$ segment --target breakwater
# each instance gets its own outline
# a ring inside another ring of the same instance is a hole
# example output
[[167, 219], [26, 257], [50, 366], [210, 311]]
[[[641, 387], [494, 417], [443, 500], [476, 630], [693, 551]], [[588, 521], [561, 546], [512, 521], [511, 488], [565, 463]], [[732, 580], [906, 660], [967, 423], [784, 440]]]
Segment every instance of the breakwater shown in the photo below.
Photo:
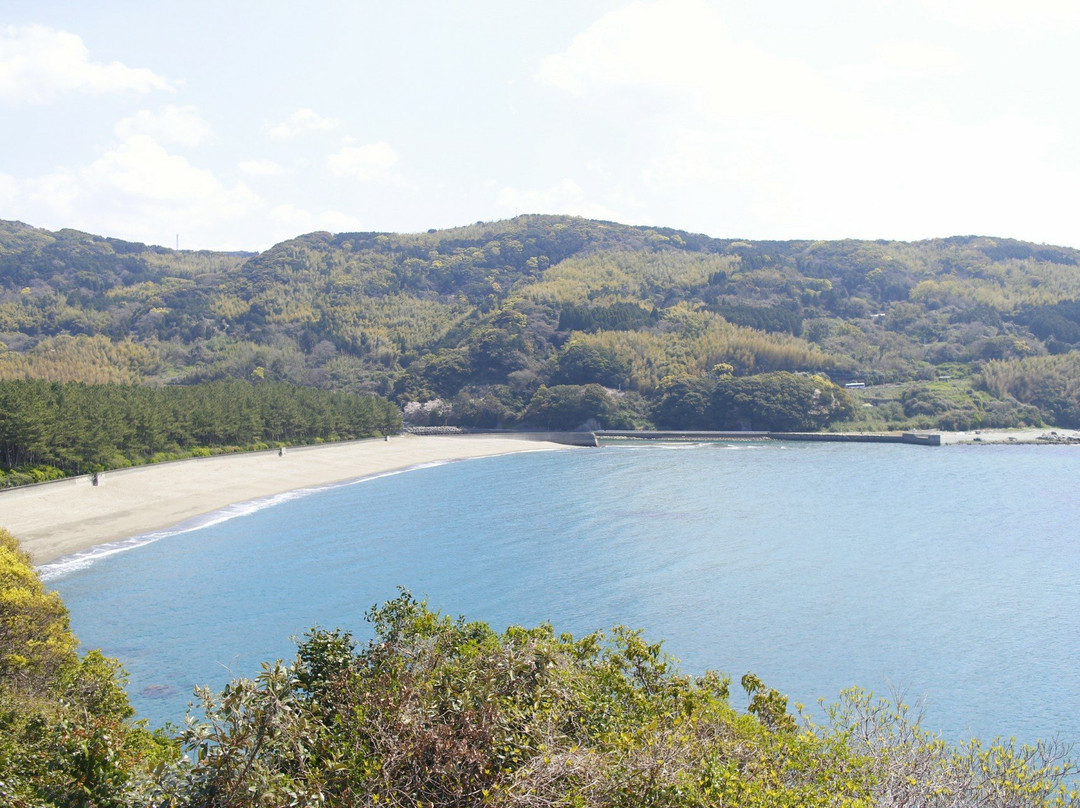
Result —
[[834, 442], [897, 443], [926, 446], [941, 446], [941, 435], [936, 433], [838, 433], [747, 431], [678, 431], [656, 430], [599, 430], [593, 433], [598, 441], [609, 439], [632, 439], [655, 440], [696, 441], [763, 440]]
[[577, 447], [598, 447], [596, 433], [587, 430], [569, 431], [520, 430], [504, 429], [465, 428], [454, 426], [436, 426], [434, 427], [407, 427], [404, 431], [410, 434], [433, 436], [487, 435], [548, 442]]
[[940, 446], [942, 442], [940, 433], [879, 433], [857, 432], [836, 433], [820, 432], [783, 432], [746, 430], [732, 431], [676, 430], [616, 430], [540, 431], [447, 427], [407, 428], [408, 432], [425, 435], [497, 435], [583, 447], [598, 447], [602, 441], [631, 439], [673, 441], [704, 441], [760, 440], [865, 443], [896, 443], [926, 446]]

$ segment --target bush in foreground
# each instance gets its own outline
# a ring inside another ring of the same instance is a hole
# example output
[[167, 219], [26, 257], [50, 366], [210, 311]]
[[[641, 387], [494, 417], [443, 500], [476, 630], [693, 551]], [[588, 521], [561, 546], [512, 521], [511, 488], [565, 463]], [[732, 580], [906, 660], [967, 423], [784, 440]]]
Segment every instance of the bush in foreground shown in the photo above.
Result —
[[132, 710], [122, 684], [123, 675], [117, 663], [94, 651], [81, 656], [76, 653], [77, 640], [69, 629], [67, 609], [55, 593], [46, 592], [25, 555], [7, 531], [0, 528], [0, 805], [22, 808], [65, 806], [93, 808], [131, 805], [140, 781], [158, 763], [175, 757], [175, 744], [131, 722]]
[[315, 630], [306, 635], [294, 664], [267, 666], [257, 679], [236, 681], [219, 697], [203, 692], [203, 719], [189, 718], [182, 739], [194, 762], [181, 764], [157, 782], [156, 804], [175, 806], [331, 805], [490, 806], [1041, 806], [1080, 804], [1064, 787], [1078, 774], [1061, 747], [1004, 745], [951, 747], [920, 728], [905, 709], [854, 690], [828, 711], [824, 727], [788, 713], [786, 699], [748, 673], [740, 682], [750, 698], [747, 713], [730, 704], [728, 680], [712, 673], [695, 678], [680, 674], [658, 646], [623, 628], [579, 638], [555, 634], [550, 626], [494, 632], [487, 624], [445, 617], [404, 594], [372, 612], [376, 638], [358, 652], [349, 633]]
[[204, 693], [205, 721], [189, 721], [183, 740], [198, 762], [176, 770], [166, 804], [216, 806], [298, 804], [423, 806], [674, 805], [865, 805], [871, 784], [865, 764], [842, 743], [796, 727], [783, 697], [756, 684], [750, 714], [740, 714], [729, 704], [727, 680], [710, 673], [696, 680], [676, 673], [657, 645], [648, 644], [635, 632], [617, 628], [610, 637], [595, 633], [580, 639], [555, 634], [549, 626], [496, 633], [485, 624], [444, 617], [405, 595], [372, 612], [377, 638], [357, 654], [348, 633], [316, 631], [306, 635], [294, 666], [268, 666], [256, 680], [236, 682], [217, 699]]
[[393, 806], [400, 808], [495, 806], [506, 808], [633, 806], [811, 806], [960, 808], [968, 806], [1078, 806], [1080, 798], [1065, 789], [1079, 774], [1062, 745], [970, 744], [953, 748], [922, 729], [906, 709], [854, 690], [827, 711], [822, 726], [788, 712], [786, 699], [749, 673], [740, 681], [750, 700], [745, 713], [731, 706], [728, 680], [711, 672], [696, 678], [681, 674], [658, 646], [623, 628], [575, 639], [546, 625], [495, 632], [487, 624], [442, 616], [405, 594], [370, 612], [375, 638], [359, 650], [348, 632], [315, 630], [305, 635], [293, 664], [268, 664], [255, 680], [238, 679], [217, 695], [201, 690], [201, 716], [190, 715], [178, 739], [150, 733], [133, 721], [118, 665], [95, 652], [79, 657], [61, 600], [46, 591], [10, 535], [0, 529], [0, 804], [14, 808], [80, 807], [235, 808], [266, 806]]

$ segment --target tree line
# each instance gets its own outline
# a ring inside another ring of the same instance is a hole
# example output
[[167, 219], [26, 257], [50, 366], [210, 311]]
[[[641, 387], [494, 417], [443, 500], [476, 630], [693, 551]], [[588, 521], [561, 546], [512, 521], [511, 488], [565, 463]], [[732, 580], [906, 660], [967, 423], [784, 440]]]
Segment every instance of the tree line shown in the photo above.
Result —
[[0, 484], [13, 484], [48, 477], [122, 467], [230, 447], [246, 448], [364, 438], [401, 430], [399, 409], [386, 399], [275, 383], [225, 380], [193, 385], [155, 388], [137, 385], [67, 383], [30, 379], [0, 380], [0, 473]]

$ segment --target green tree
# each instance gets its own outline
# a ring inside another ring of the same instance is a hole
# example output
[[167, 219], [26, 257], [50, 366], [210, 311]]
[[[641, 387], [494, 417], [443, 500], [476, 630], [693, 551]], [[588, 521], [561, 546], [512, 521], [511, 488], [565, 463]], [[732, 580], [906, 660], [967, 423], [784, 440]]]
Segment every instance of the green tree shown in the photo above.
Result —
[[530, 401], [523, 416], [523, 422], [529, 426], [558, 430], [574, 430], [590, 426], [594, 428], [619, 428], [623, 425], [617, 403], [605, 388], [596, 383], [583, 386], [568, 385], [540, 386]]
[[716, 385], [715, 378], [680, 375], [665, 377], [661, 382], [658, 396], [653, 405], [652, 416], [658, 426], [665, 429], [686, 430], [705, 430], [714, 428], [712, 417], [712, 398]]
[[554, 381], [561, 384], [585, 384], [594, 383], [610, 387], [624, 386], [628, 384], [630, 369], [628, 364], [620, 360], [612, 349], [571, 339], [563, 348], [558, 357]]
[[851, 417], [854, 411], [854, 401], [848, 393], [823, 377], [780, 372], [748, 377], [724, 377], [717, 380], [712, 399], [711, 418], [718, 428], [729, 429], [747, 428], [776, 431], [794, 431], [819, 430], [833, 421]]

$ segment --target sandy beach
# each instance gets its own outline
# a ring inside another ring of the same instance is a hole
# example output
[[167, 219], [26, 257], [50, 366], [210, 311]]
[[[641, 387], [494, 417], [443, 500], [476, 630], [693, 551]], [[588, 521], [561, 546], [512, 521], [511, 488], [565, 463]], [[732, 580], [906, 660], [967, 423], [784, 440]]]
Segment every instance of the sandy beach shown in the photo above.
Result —
[[297, 489], [320, 486], [429, 463], [514, 453], [569, 448], [556, 443], [503, 436], [424, 436], [405, 435], [382, 439], [287, 449], [280, 456], [277, 451], [214, 456], [101, 473], [97, 487], [84, 477], [0, 492], [0, 526], [10, 530], [38, 565], [102, 544], [160, 530], [228, 506]]

